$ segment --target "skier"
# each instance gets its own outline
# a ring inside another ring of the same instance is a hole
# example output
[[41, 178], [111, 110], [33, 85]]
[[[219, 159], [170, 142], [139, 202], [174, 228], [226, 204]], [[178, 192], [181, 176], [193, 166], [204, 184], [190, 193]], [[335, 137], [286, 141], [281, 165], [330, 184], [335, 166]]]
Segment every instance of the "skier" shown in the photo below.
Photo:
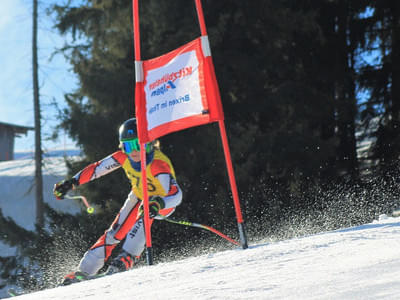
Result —
[[[111, 261], [105, 274], [110, 274], [128, 270], [136, 263], [144, 249], [145, 243], [142, 196], [140, 148], [136, 131], [136, 118], [131, 118], [124, 122], [119, 129], [120, 150], [95, 163], [89, 165], [70, 179], [55, 184], [53, 192], [57, 199], [61, 200], [69, 190], [98, 178], [122, 167], [131, 183], [132, 189], [112, 224], [90, 249], [86, 252], [81, 260], [77, 271], [71, 273], [64, 277], [63, 283], [65, 285], [84, 280], [96, 274], [104, 266], [117, 244], [125, 238], [121, 253]], [[162, 153], [156, 143], [152, 142], [146, 144], [146, 165], [149, 202], [150, 221], [169, 216], [182, 201], [182, 192], [176, 181], [174, 169], [168, 157]]]

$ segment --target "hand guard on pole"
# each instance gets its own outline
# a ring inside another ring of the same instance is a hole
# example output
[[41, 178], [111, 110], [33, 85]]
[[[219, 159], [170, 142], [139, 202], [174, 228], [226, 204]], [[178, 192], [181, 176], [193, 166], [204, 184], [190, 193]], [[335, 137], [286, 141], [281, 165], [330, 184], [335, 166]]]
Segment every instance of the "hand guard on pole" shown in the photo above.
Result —
[[63, 180], [55, 184], [53, 189], [53, 193], [58, 201], [64, 199], [65, 194], [70, 190], [79, 185], [78, 181], [74, 178], [70, 178], [72, 179]]
[[[154, 218], [159, 215], [159, 211], [165, 207], [165, 203], [161, 196], [151, 196], [149, 199], [149, 216], [150, 218]], [[144, 215], [144, 209], [142, 204], [140, 207], [140, 215]]]

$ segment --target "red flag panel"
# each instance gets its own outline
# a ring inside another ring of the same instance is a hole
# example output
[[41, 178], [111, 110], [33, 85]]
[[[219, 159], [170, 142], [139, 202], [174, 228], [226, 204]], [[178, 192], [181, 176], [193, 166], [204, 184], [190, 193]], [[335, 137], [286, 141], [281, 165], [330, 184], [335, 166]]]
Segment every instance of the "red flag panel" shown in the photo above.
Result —
[[136, 115], [138, 119], [139, 137], [141, 143], [145, 143], [172, 132], [221, 120], [224, 118], [220, 97], [209, 49], [203, 49], [202, 37], [191, 42], [162, 56], [142, 62], [144, 81], [136, 85], [136, 96]]

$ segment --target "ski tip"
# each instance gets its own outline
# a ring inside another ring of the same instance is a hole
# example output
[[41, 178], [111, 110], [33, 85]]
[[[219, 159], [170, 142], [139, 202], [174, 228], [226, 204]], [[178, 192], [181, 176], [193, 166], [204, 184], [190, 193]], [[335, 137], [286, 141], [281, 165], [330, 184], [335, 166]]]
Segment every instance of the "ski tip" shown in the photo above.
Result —
[[21, 295], [21, 293], [18, 293], [15, 289], [11, 288], [7, 290], [7, 294], [12, 297], [15, 297]]

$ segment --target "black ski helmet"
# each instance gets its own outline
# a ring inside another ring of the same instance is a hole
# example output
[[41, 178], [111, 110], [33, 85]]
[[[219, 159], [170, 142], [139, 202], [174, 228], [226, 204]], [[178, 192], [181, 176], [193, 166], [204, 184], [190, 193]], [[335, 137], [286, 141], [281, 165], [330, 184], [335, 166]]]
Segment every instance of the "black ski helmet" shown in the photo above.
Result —
[[[136, 118], [131, 118], [127, 120], [120, 126], [119, 131], [119, 140], [121, 143], [124, 141], [136, 139], [138, 137], [137, 132], [137, 125]], [[152, 153], [154, 150], [154, 143], [152, 142], [148, 142], [150, 143], [146, 143], [146, 153]]]
[[127, 120], [120, 126], [119, 131], [119, 139], [120, 141], [129, 140], [137, 138], [137, 127], [136, 118], [132, 118]]

